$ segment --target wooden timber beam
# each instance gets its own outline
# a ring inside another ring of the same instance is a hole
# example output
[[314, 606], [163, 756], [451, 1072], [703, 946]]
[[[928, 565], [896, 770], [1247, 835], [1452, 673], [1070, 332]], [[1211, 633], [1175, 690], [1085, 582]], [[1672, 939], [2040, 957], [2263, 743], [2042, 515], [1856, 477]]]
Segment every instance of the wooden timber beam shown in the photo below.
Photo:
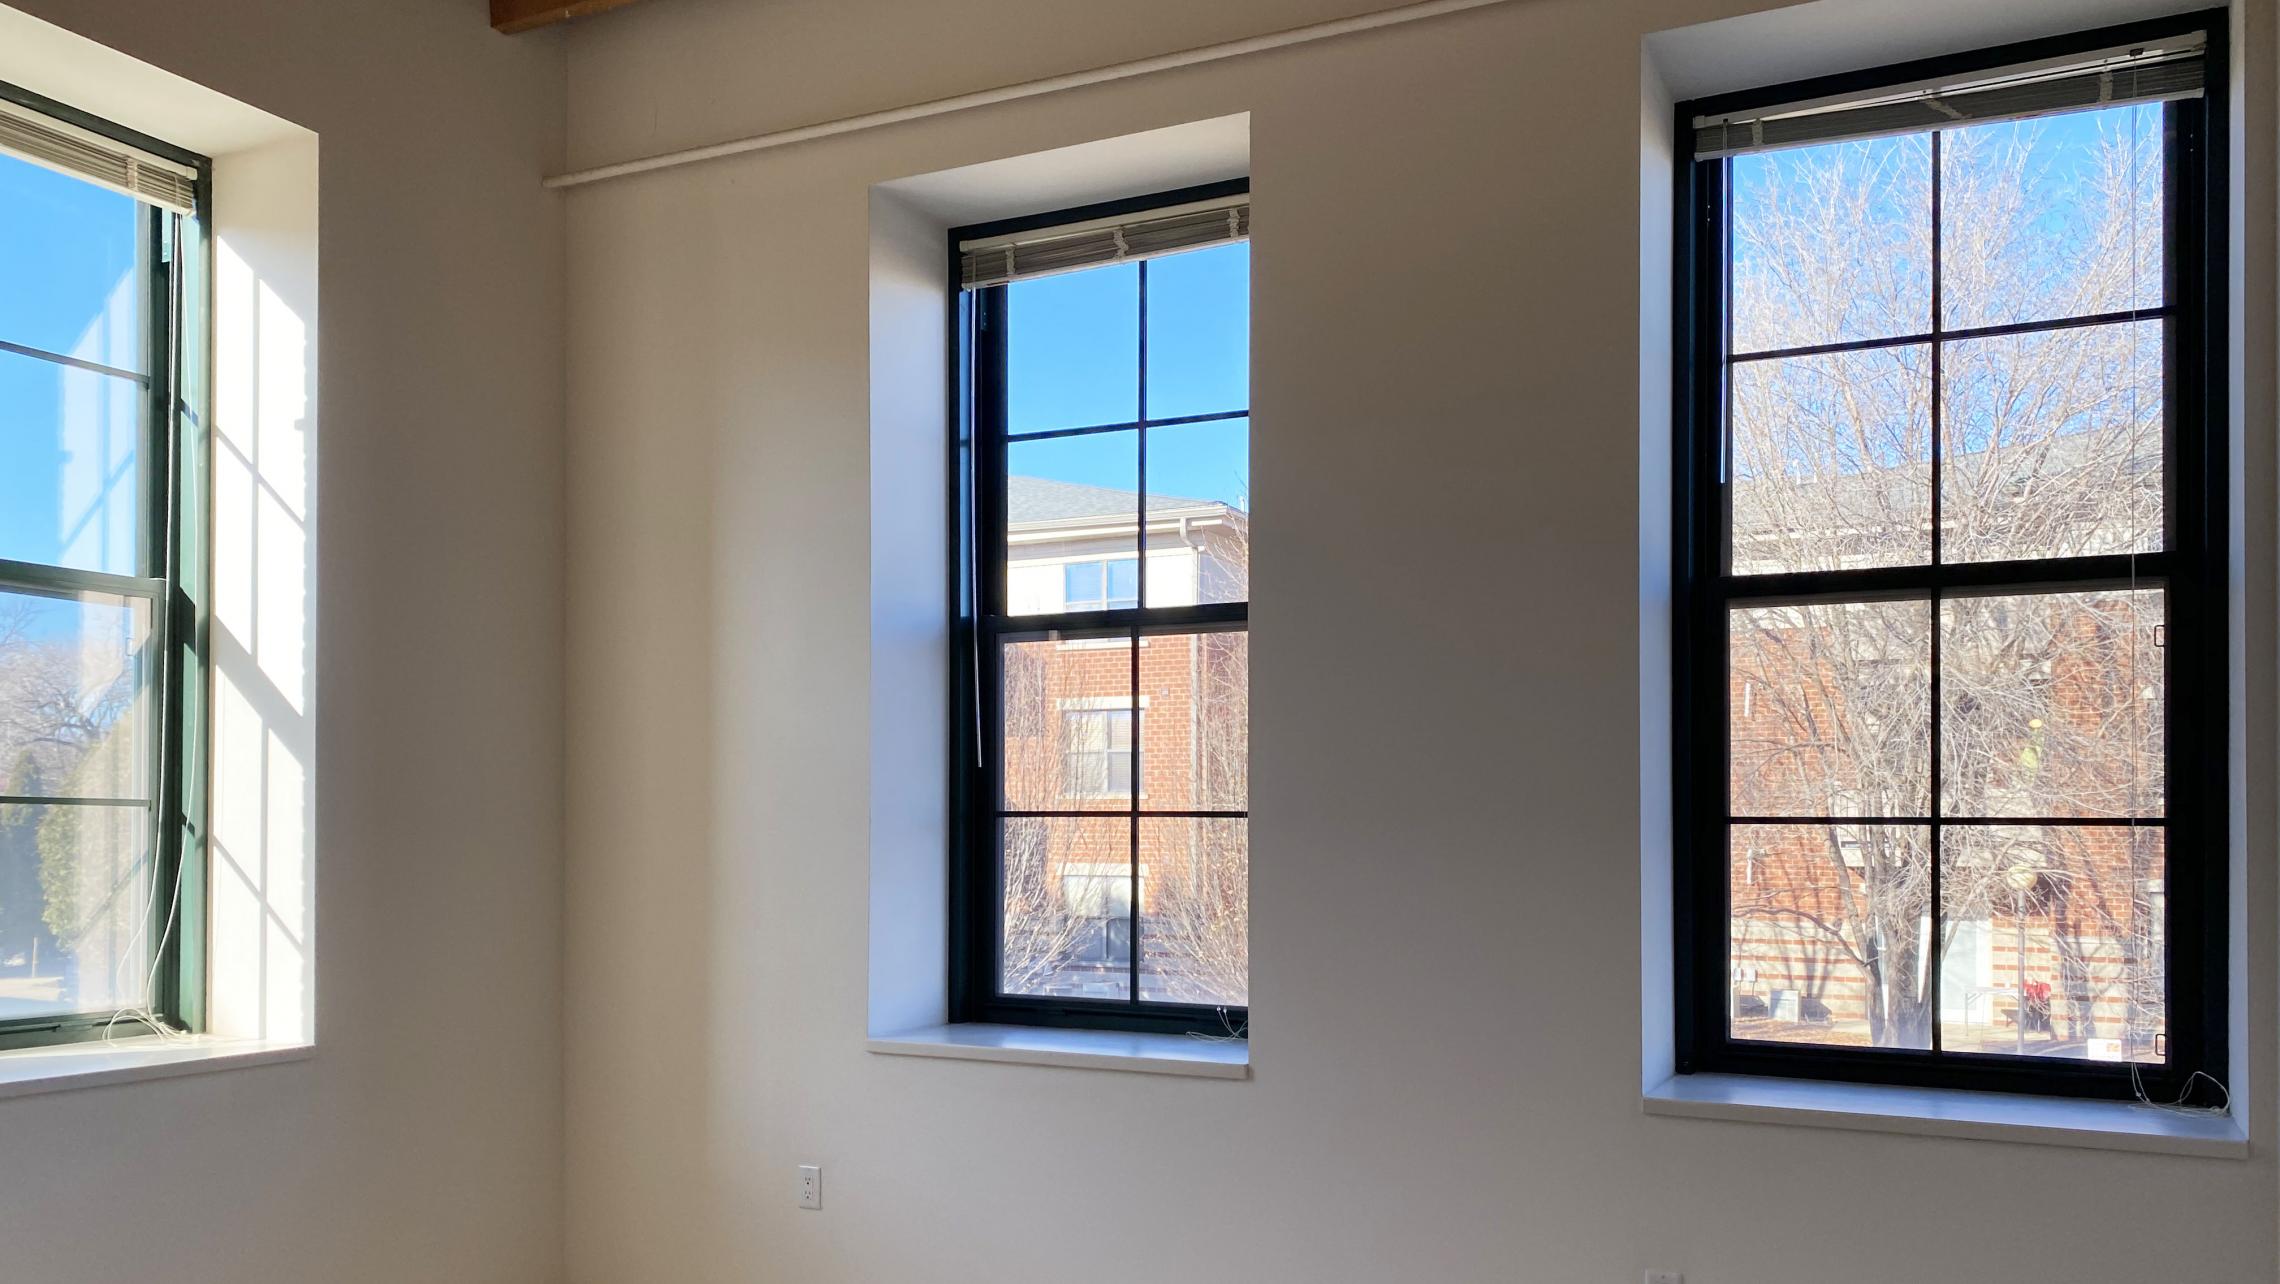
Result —
[[630, 4], [635, 0], [489, 0], [491, 26], [500, 33], [513, 34], [603, 12]]

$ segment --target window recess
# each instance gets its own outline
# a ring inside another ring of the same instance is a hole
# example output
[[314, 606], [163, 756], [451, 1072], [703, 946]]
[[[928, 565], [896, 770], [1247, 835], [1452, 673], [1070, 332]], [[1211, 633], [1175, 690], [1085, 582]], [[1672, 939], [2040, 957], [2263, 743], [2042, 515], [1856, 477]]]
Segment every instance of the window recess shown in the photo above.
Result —
[[2225, 1060], [2226, 700], [2221, 111], [2222, 15], [2095, 32], [1683, 105], [1680, 173], [1677, 550], [1678, 1029], [1681, 1069], [2208, 1103]]
[[1240, 183], [954, 232], [961, 435], [956, 447], [955, 737], [951, 1005], [954, 1020], [1241, 1035], [1248, 1022], [1248, 604], [1249, 573], [1248, 196]]
[[199, 1029], [204, 1013], [206, 526], [207, 461], [204, 442], [207, 161], [25, 91], [0, 84], [0, 320], [0, 612], [0, 1049]]

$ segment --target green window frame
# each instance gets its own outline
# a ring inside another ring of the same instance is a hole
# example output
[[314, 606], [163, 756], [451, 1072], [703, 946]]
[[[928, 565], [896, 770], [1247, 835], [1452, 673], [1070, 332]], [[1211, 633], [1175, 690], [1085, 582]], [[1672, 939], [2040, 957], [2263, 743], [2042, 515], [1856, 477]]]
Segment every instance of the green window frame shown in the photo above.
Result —
[[[111, 966], [148, 968], [139, 984], [108, 1006], [87, 1003], [12, 1016], [0, 1005], [0, 1050], [204, 1029], [207, 1009], [208, 763], [210, 580], [212, 165], [209, 159], [16, 86], [0, 83], [0, 108], [36, 135], [51, 126], [58, 136], [162, 160], [188, 173], [164, 179], [162, 198], [136, 197], [133, 287], [141, 293], [133, 368], [114, 367], [0, 332], [0, 360], [54, 366], [58, 376], [136, 385], [134, 568], [131, 574], [0, 557], [0, 599], [21, 603], [117, 603], [140, 626], [130, 630], [116, 685], [128, 682], [143, 743], [122, 750], [121, 762], [132, 761], [135, 788], [92, 791], [85, 797], [41, 785], [0, 762], [0, 842], [12, 821], [40, 858], [42, 922], [58, 902], [80, 890], [48, 892], [60, 862], [78, 874], [77, 857], [90, 848], [86, 818], [141, 812], [139, 845], [131, 849], [112, 894], [141, 893], [142, 905], [124, 904], [130, 926]], [[71, 161], [41, 160], [20, 142], [0, 154], [88, 183]], [[13, 450], [32, 451], [31, 435], [0, 433], [0, 470]], [[94, 183], [121, 192], [158, 190], [128, 164], [124, 184]], [[35, 973], [0, 941], [0, 983], [14, 970]], [[0, 427], [25, 417], [0, 398]], [[9, 248], [0, 245], [0, 282], [9, 276]]]

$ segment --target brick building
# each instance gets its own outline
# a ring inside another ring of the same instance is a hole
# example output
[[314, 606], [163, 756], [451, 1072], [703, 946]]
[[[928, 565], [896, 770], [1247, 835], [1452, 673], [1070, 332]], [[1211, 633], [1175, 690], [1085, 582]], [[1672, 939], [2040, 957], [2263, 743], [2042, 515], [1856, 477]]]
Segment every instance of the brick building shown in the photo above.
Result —
[[[1128, 633], [1008, 641], [1004, 655], [1004, 802], [1008, 811], [1084, 814], [1010, 817], [1003, 822], [1006, 911], [1003, 982], [1008, 992], [1125, 998], [1136, 969], [1143, 999], [1235, 1005], [1247, 1003], [1247, 819], [1158, 813], [1239, 812], [1247, 810], [1247, 633], [1236, 631], [1145, 634], [1135, 647]], [[1127, 491], [1016, 475], [1008, 480], [1008, 606], [1017, 615], [1138, 607], [1243, 600], [1248, 588], [1248, 514], [1224, 502], [1150, 495], [1147, 514], [1145, 589], [1142, 583], [1137, 494]]]
[[[1935, 1021], [1945, 1049], [2158, 1061], [2164, 1028], [2163, 595], [2159, 587], [2053, 594], [1764, 606], [1733, 612], [1729, 640], [1729, 810], [1742, 820], [1729, 827], [1730, 1021], [1738, 1038], [1929, 1048]], [[1813, 523], [1775, 522], [1757, 483], [1736, 486], [1736, 558], [1775, 571], [1798, 565], [1766, 532], [1852, 565], [1905, 525], [1873, 529], [1856, 515], [1901, 509], [1890, 473], [1795, 488], [1822, 513], [1844, 512], [1854, 524], [1840, 537], [1797, 536]], [[2122, 525], [2111, 518], [2047, 527], [2097, 550]], [[1926, 818], [1938, 811], [1941, 835], [1922, 823], [1859, 823], [1844, 818]], [[2075, 460], [2092, 455], [2098, 433], [2064, 443]], [[2021, 503], [1980, 516], [1996, 535]], [[1936, 863], [1942, 941], [1930, 940]]]

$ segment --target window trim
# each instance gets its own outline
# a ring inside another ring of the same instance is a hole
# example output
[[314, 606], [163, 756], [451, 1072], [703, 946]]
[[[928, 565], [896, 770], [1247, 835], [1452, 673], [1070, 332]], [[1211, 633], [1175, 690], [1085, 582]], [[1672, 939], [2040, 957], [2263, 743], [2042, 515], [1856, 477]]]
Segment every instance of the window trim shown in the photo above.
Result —
[[[1724, 508], [1717, 457], [1722, 434], [1724, 164], [1695, 160], [1690, 142], [1693, 118], [1806, 99], [1871, 93], [1896, 83], [1944, 77], [2197, 31], [2208, 38], [2205, 96], [2163, 107], [2177, 140], [2168, 146], [2168, 298], [2178, 360], [2169, 368], [2167, 528], [2162, 554], [2136, 558], [2167, 590], [2166, 903], [2169, 1061], [2139, 1071], [2147, 1096], [2211, 1103], [2206, 1081], [2188, 1083], [2194, 1070], [2223, 1079], [2228, 1071], [2229, 697], [2227, 450], [2227, 31], [2225, 11], [2215, 10], [1847, 73], [1678, 104], [1675, 114], [1673, 265], [1673, 886], [1675, 1053], [1679, 1074], [1724, 1073], [2128, 1100], [2135, 1095], [2129, 1067], [2118, 1063], [1733, 1041], [1725, 1028], [1728, 906], [1726, 636], [1722, 618], [1737, 579], [1804, 597], [2003, 588], [2038, 588], [2030, 561], [1735, 577], [1722, 568]], [[2128, 577], [2129, 557], [2075, 559], [2071, 574], [2038, 586], [2085, 588]]]
[[[144, 400], [141, 453], [147, 463], [136, 576], [87, 571], [36, 563], [0, 562], [0, 586], [34, 592], [100, 592], [150, 603], [149, 651], [156, 656], [150, 754], [153, 886], [173, 890], [152, 898], [150, 931], [159, 944], [147, 1010], [176, 1031], [202, 1031], [207, 1007], [207, 865], [206, 722], [209, 703], [208, 526], [212, 244], [212, 160], [15, 85], [0, 81], [0, 99], [196, 170], [195, 213], [186, 217], [138, 199], [138, 252], [152, 261], [145, 341], [152, 353]], [[0, 1020], [0, 1051], [63, 1045], [146, 1031], [114, 1010]], [[59, 358], [9, 344], [11, 350], [38, 360]]]
[[[950, 852], [948, 958], [948, 1017], [953, 1024], [987, 1024], [1247, 1037], [1249, 1008], [1148, 1002], [999, 994], [998, 915], [1000, 904], [995, 762], [1001, 751], [989, 709], [995, 685], [984, 671], [981, 613], [1006, 616], [1004, 487], [981, 484], [981, 478], [1004, 475], [1007, 438], [1003, 428], [1007, 349], [1004, 330], [989, 326], [984, 298], [1004, 298], [1005, 284], [965, 291], [961, 242], [1247, 194], [1251, 183], [1246, 178], [950, 229], [947, 239], [947, 329], [950, 519], [947, 598], [951, 606], [949, 770]], [[1023, 615], [1018, 630], [1001, 630], [992, 637], [1136, 638], [1135, 658], [1149, 635], [1248, 629], [1248, 601]], [[1249, 404], [1242, 411], [1079, 428], [1044, 435], [1133, 429], [1226, 419], [1249, 418]], [[1147, 552], [1137, 552], [1145, 603]]]

